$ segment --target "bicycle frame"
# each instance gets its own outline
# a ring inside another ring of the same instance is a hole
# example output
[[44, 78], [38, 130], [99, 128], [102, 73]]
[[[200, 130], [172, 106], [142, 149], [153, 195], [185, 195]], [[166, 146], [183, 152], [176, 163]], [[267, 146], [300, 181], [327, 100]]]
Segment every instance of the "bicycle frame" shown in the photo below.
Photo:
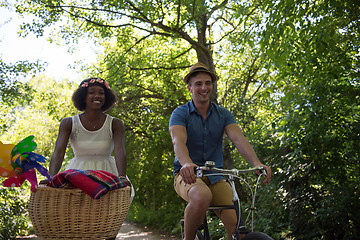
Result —
[[[235, 230], [233, 234], [233, 239], [239, 239], [239, 235], [246, 232], [245, 224], [242, 220], [240, 200], [236, 190], [235, 183], [235, 178], [241, 180], [240, 175], [253, 172], [261, 172], [256, 183], [255, 192], [253, 192], [251, 188], [247, 182], [243, 180], [247, 185], [250, 189], [252, 193], [252, 201], [250, 209], [252, 213], [252, 227], [251, 231], [253, 231], [253, 215], [255, 200], [256, 190], [259, 180], [262, 175], [266, 175], [265, 169], [262, 167], [253, 168], [240, 170], [236, 169], [229, 170], [227, 169], [220, 169], [213, 166], [216, 165], [212, 162], [206, 162], [205, 166], [201, 166], [196, 169], [197, 177], [209, 176], [214, 175], [224, 175], [228, 176], [228, 181], [231, 187], [233, 194], [233, 203], [234, 203], [233, 207], [235, 210], [237, 218], [237, 224]], [[205, 239], [210, 239], [206, 219], [204, 221], [204, 235]], [[228, 206], [217, 206], [208, 208], [212, 210], [217, 209], [225, 209], [230, 207]], [[245, 222], [247, 222], [250, 212], [249, 214]], [[209, 171], [211, 173], [205, 173]]]

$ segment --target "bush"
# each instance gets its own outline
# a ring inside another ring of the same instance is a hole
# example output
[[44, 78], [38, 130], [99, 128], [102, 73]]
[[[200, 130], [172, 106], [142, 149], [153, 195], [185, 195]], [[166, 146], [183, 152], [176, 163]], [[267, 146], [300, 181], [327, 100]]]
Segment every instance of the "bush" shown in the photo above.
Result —
[[32, 228], [30, 221], [28, 217], [27, 206], [27, 201], [29, 197], [29, 190], [27, 186], [24, 186], [20, 188], [9, 188], [0, 186], [0, 239], [14, 239], [20, 235], [28, 235]]

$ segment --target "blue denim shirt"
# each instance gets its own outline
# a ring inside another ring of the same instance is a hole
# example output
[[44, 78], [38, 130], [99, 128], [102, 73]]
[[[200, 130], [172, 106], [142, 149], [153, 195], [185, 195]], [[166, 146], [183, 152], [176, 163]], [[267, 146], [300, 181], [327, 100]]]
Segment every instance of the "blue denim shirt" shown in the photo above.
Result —
[[[191, 160], [196, 164], [200, 166], [204, 166], [206, 161], [215, 161], [216, 167], [221, 168], [223, 167], [223, 136], [225, 129], [225, 127], [236, 122], [234, 117], [228, 110], [223, 107], [219, 106], [214, 103], [210, 103], [210, 107], [205, 121], [200, 113], [196, 110], [192, 101], [190, 101], [184, 105], [180, 106], [174, 110], [170, 118], [169, 127], [176, 125], [180, 125], [186, 127], [187, 135], [187, 141], [186, 145], [188, 149]], [[175, 175], [182, 167], [176, 156], [173, 165]], [[212, 184], [224, 178], [223, 176], [209, 176], [209, 179]]]

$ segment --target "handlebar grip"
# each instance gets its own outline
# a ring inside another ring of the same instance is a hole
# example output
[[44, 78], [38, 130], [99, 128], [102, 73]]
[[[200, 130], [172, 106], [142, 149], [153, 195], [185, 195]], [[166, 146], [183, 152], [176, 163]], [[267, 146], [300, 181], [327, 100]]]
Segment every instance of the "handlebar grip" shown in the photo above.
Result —
[[263, 167], [262, 166], [260, 170], [257, 170], [261, 173], [259, 174], [258, 175], [256, 171], [256, 173], [258, 176], [262, 175], [266, 178], [267, 177], [267, 173], [265, 168]]

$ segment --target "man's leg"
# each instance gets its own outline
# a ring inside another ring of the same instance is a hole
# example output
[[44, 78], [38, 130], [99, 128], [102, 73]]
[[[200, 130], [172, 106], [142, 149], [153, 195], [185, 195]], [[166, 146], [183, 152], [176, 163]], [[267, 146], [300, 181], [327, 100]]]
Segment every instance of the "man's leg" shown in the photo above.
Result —
[[184, 230], [185, 240], [194, 240], [197, 228], [201, 225], [206, 215], [206, 212], [211, 201], [212, 195], [210, 189], [204, 184], [199, 184], [192, 187], [188, 192], [188, 204], [185, 210], [184, 219]]
[[[211, 204], [212, 206], [229, 205], [233, 205], [233, 201], [232, 203], [233, 197], [232, 190], [230, 184], [224, 180], [222, 180], [218, 182], [209, 186], [212, 192], [213, 196], [213, 198]], [[232, 235], [235, 231], [237, 220], [236, 213], [234, 209], [225, 209], [223, 210], [217, 210], [215, 211], [218, 216], [223, 223], [227, 232], [228, 240], [232, 240]]]
[[232, 239], [232, 235], [235, 231], [237, 221], [236, 214], [234, 209], [225, 209], [220, 212], [219, 217], [223, 223], [225, 227], [227, 234], [228, 240], [230, 240]]
[[189, 240], [194, 240], [196, 231], [203, 221], [205, 217], [207, 209], [212, 199], [212, 194], [209, 188], [201, 178], [197, 178], [196, 183], [192, 184], [184, 184], [184, 183], [180, 174], [176, 174], [174, 180], [174, 188], [178, 195], [188, 202], [187, 206], [184, 213], [184, 239]]

